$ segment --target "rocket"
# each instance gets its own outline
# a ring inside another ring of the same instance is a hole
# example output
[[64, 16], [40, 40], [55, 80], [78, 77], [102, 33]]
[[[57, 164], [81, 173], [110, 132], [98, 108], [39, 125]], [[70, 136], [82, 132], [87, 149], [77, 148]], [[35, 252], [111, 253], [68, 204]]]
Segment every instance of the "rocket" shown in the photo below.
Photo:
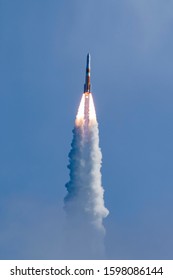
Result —
[[84, 93], [91, 93], [91, 89], [90, 78], [90, 68], [91, 70], [90, 65], [91, 57], [89, 53], [87, 54], [86, 69], [85, 83], [84, 86]]

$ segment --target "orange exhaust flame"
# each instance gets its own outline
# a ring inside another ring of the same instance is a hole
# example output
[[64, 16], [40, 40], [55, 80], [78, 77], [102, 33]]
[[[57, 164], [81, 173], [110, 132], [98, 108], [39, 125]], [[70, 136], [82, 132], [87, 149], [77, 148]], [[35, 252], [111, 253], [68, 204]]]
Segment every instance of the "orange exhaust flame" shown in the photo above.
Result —
[[[95, 107], [94, 105], [93, 98], [91, 93], [84, 93], [82, 96], [78, 110], [76, 117], [75, 124], [77, 126], [83, 126], [85, 122], [85, 121], [89, 120], [88, 124], [89, 126], [97, 122], [96, 115]], [[85, 110], [85, 107], [87, 103], [88, 105], [87, 113]], [[88, 100], [89, 98], [89, 102]]]

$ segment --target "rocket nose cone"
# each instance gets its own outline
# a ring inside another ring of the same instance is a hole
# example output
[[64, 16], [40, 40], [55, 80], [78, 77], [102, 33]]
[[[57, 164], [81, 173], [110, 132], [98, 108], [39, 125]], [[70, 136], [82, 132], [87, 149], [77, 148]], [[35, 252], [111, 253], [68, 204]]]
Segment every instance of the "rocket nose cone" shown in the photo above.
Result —
[[90, 66], [91, 56], [89, 52], [87, 55], [87, 65], [90, 69]]
[[90, 60], [91, 56], [89, 52], [87, 55], [87, 59]]

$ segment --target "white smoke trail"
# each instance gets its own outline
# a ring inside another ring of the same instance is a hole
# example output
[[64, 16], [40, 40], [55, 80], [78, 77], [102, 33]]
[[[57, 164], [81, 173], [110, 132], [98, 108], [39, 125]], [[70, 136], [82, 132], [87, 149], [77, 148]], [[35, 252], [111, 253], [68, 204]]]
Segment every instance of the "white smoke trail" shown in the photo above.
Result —
[[94, 105], [91, 93], [87, 94], [85, 93], [82, 97], [75, 123], [75, 126], [73, 130], [73, 140], [71, 146], [71, 150], [69, 154], [69, 163], [68, 167], [70, 171], [70, 181], [66, 184], [67, 192], [68, 192], [64, 200], [64, 207], [67, 214], [68, 226], [67, 228], [68, 232], [68, 243], [69, 253], [71, 252], [68, 257], [73, 258], [102, 258], [104, 249], [104, 242], [103, 242], [105, 231], [103, 224], [103, 219], [108, 215], [108, 211], [104, 205], [104, 200], [103, 196], [104, 192], [101, 182], [101, 171], [100, 173], [102, 159], [102, 155], [99, 146], [99, 134]]

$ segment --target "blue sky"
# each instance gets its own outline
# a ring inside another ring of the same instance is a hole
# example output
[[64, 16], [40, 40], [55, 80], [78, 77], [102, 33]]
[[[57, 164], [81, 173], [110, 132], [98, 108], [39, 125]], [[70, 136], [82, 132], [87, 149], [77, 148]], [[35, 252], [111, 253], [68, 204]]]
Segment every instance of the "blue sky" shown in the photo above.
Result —
[[0, 259], [34, 259], [61, 258], [62, 254], [60, 248], [62, 233], [63, 213], [62, 209], [63, 199], [66, 193], [65, 184], [69, 179], [67, 166], [75, 114], [81, 97], [84, 81], [86, 54], [90, 51], [92, 60], [92, 72], [91, 81], [100, 129], [100, 143], [103, 154], [103, 183], [105, 190], [105, 203], [110, 212], [109, 216], [105, 221], [107, 233], [105, 242], [108, 259], [173, 259], [173, 171], [173, 131], [172, 127], [173, 113], [172, 107], [173, 99], [173, 56], [172, 52], [173, 44], [172, 30], [173, 26], [173, 2], [168, 0], [134, 0], [108, 1], [98, 0], [78, 1], [32, 0], [28, 1], [18, 0], [0, 0], [0, 7], [0, 126], [1, 130], [0, 145], [1, 149], [0, 168]]

